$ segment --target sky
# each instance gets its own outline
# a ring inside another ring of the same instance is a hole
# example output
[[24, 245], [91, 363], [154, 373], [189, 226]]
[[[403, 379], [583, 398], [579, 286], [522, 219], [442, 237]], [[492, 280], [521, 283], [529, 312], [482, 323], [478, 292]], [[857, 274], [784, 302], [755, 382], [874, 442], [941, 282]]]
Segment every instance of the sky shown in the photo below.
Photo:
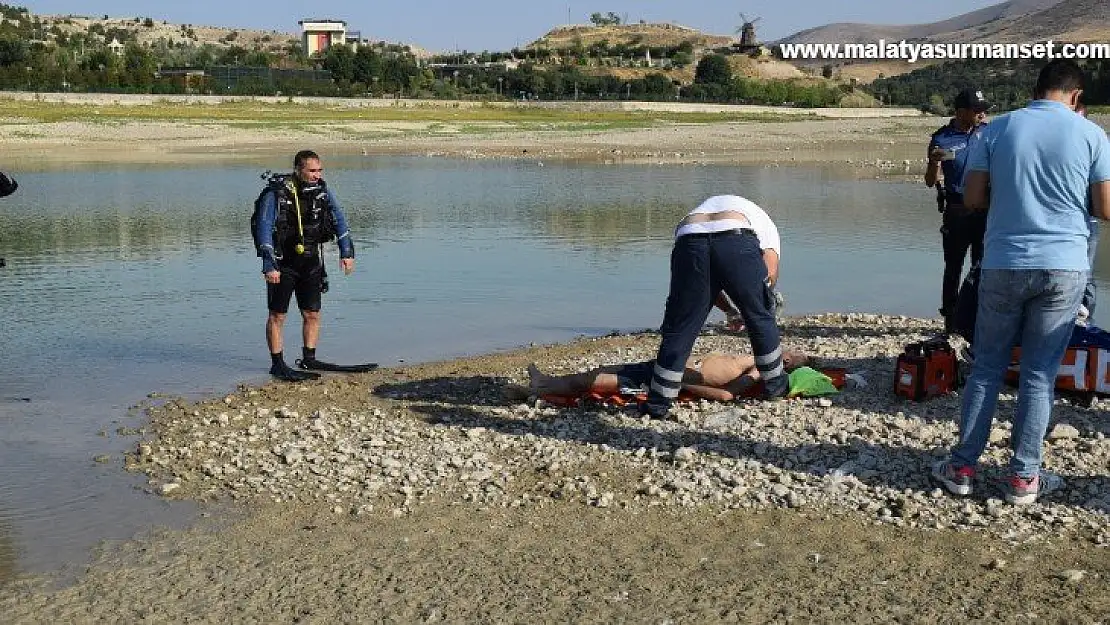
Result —
[[341, 19], [366, 39], [413, 44], [433, 52], [503, 50], [525, 46], [557, 26], [570, 23], [587, 24], [592, 13], [615, 13], [631, 23], [639, 21], [673, 23], [694, 28], [708, 34], [731, 35], [741, 24], [741, 11], [750, 18], [761, 17], [756, 29], [760, 40], [774, 40], [807, 28], [843, 21], [890, 24], [909, 24], [935, 21], [994, 4], [1000, 0], [849, 0], [843, 3], [830, 0], [686, 0], [496, 0], [322, 0], [314, 1], [272, 0], [192, 0], [180, 2], [153, 2], [149, 0], [2, 0], [7, 4], [25, 7], [34, 14], [67, 14], [121, 17], [149, 17], [174, 23], [260, 29], [299, 33], [298, 20], [311, 17]]

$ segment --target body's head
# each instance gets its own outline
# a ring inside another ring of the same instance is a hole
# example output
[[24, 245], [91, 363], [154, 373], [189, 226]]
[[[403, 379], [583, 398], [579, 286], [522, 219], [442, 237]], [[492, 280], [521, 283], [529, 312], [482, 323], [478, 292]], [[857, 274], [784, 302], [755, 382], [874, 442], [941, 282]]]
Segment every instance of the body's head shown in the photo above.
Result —
[[302, 150], [295, 155], [294, 160], [294, 173], [300, 182], [311, 185], [319, 182], [322, 177], [323, 170], [319, 156], [314, 151], [308, 150]]
[[990, 105], [983, 95], [982, 91], [977, 89], [965, 89], [958, 94], [954, 102], [955, 113], [954, 117], [958, 125], [963, 129], [969, 129], [986, 121], [986, 112], [990, 109]]
[[1080, 99], [1084, 85], [1084, 78], [1082, 70], [1072, 59], [1056, 59], [1048, 63], [1040, 72], [1034, 90], [1034, 98], [1040, 100], [1051, 100], [1063, 103], [1075, 111], [1080, 104]]
[[801, 351], [788, 349], [783, 351], [783, 366], [786, 371], [791, 371], [804, 366], [808, 366], [811, 361], [810, 357]]

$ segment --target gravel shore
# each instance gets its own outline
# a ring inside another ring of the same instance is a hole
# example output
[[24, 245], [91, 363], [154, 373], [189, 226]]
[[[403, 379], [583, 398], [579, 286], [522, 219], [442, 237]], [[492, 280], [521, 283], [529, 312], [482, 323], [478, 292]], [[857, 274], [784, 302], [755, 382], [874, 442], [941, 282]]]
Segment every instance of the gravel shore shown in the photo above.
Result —
[[[630, 409], [595, 406], [563, 408], [505, 399], [505, 385], [524, 382], [524, 367], [533, 360], [552, 373], [652, 358], [659, 337], [648, 332], [288, 385], [249, 388], [197, 404], [174, 400], [150, 406], [150, 433], [125, 460], [128, 469], [147, 473], [151, 495], [237, 505], [247, 517], [213, 528], [166, 534], [110, 550], [75, 587], [53, 592], [28, 580], [10, 588], [0, 609], [29, 621], [79, 620], [121, 614], [154, 621], [289, 620], [534, 620], [699, 622], [704, 620], [937, 622], [955, 620], [1101, 622], [1110, 617], [1110, 416], [1104, 401], [1087, 408], [1059, 400], [1047, 444], [1046, 466], [1066, 478], [1068, 487], [1029, 507], [1006, 506], [994, 484], [1005, 461], [1014, 396], [1005, 394], [976, 494], [963, 500], [946, 495], [928, 479], [928, 467], [954, 439], [957, 395], [917, 404], [892, 395], [893, 359], [905, 343], [936, 334], [938, 321], [862, 314], [833, 314], [785, 320], [785, 342], [862, 376], [868, 383], [828, 399], [685, 404], [670, 421], [643, 420]], [[711, 327], [699, 340], [696, 353], [749, 351], [746, 339]], [[268, 598], [237, 595], [255, 587]]]

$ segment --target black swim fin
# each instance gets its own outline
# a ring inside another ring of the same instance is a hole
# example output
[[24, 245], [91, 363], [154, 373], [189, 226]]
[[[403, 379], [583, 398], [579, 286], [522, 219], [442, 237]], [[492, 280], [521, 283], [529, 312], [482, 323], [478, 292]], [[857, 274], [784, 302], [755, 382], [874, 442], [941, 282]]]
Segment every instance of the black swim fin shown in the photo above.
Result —
[[281, 365], [273, 365], [270, 370], [271, 375], [280, 380], [291, 382], [298, 382], [318, 379], [321, 377], [320, 374], [308, 371], [299, 371], [282, 363]]
[[344, 373], [362, 373], [372, 371], [378, 368], [378, 363], [369, 363], [353, 365], [340, 365], [313, 359], [297, 359], [296, 364], [302, 369], [312, 371], [343, 372]]

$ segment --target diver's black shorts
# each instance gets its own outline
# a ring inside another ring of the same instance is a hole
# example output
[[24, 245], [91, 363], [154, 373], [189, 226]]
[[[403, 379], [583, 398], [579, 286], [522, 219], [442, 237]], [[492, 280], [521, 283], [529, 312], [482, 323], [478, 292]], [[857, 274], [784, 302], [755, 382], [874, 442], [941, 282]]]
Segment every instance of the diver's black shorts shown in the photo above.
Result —
[[267, 305], [270, 312], [285, 314], [288, 310], [291, 298], [295, 294], [300, 311], [315, 312], [320, 311], [322, 306], [322, 295], [326, 278], [325, 270], [321, 264], [315, 263], [281, 267], [281, 281], [277, 284], [267, 283]]

